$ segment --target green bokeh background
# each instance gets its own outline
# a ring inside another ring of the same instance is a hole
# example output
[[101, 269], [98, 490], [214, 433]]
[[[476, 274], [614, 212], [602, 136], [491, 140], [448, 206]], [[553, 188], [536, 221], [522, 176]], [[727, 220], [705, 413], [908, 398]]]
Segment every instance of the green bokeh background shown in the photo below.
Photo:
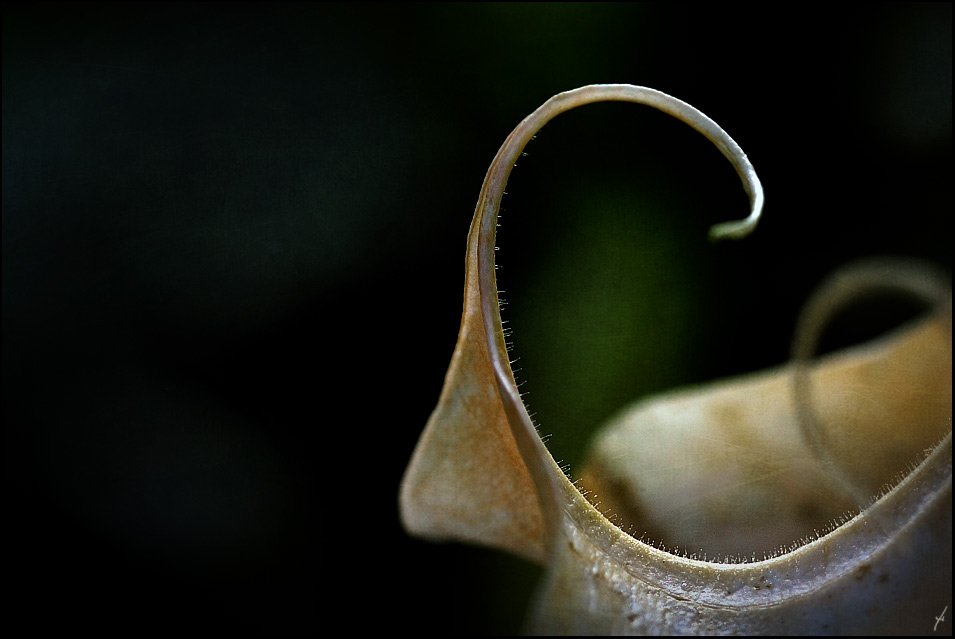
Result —
[[[556, 92], [592, 83], [634, 83], [663, 90], [698, 107], [727, 130], [750, 156], [767, 190], [766, 217], [752, 238], [714, 245], [705, 239], [709, 225], [745, 216], [748, 203], [733, 169], [713, 146], [685, 125], [648, 108], [625, 104], [594, 105], [557, 117], [531, 143], [511, 176], [498, 238], [499, 281], [528, 403], [556, 458], [578, 468], [591, 430], [628, 402], [663, 390], [776, 365], [785, 360], [796, 313], [821, 277], [854, 258], [882, 254], [915, 255], [951, 271], [951, 5], [780, 6], [772, 11], [719, 6], [611, 3], [460, 4], [3, 4], [3, 448], [15, 596], [8, 607], [43, 628], [235, 631], [310, 634], [332, 627], [428, 633], [493, 634], [517, 632], [540, 571], [525, 562], [491, 550], [411, 540], [397, 522], [397, 484], [441, 388], [460, 322], [465, 240], [482, 177], [501, 142], [520, 120]], [[871, 332], [887, 320], [864, 316]]]

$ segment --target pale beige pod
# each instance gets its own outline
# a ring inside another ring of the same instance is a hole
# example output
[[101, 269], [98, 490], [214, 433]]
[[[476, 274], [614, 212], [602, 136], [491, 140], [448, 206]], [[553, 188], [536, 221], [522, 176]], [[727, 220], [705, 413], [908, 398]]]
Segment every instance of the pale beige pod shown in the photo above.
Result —
[[[929, 266], [908, 260], [881, 258], [853, 264], [839, 270], [820, 287], [802, 314], [791, 364], [740, 378], [724, 380], [640, 401], [620, 412], [596, 434], [579, 484], [596, 495], [617, 524], [694, 555], [728, 559], [747, 559], [783, 553], [808, 535], [815, 536], [830, 529], [834, 521], [859, 511], [951, 431], [951, 286]], [[923, 300], [933, 312], [882, 337], [811, 362], [818, 338], [831, 317], [859, 298], [888, 291], [909, 293]]]
[[[913, 471], [862, 513], [820, 537], [748, 563], [734, 564], [671, 553], [634, 539], [602, 514], [562, 472], [542, 442], [519, 397], [504, 343], [494, 270], [494, 249], [497, 214], [507, 177], [526, 143], [549, 119], [571, 108], [596, 101], [619, 100], [647, 104], [685, 121], [715, 143], [736, 168], [751, 199], [751, 214], [746, 220], [714, 226], [713, 237], [743, 237], [756, 225], [762, 208], [762, 189], [751, 165], [734, 141], [711, 120], [686, 103], [651, 89], [626, 85], [594, 85], [557, 95], [524, 120], [506, 140], [491, 165], [480, 194], [468, 240], [463, 318], [457, 344], [438, 404], [426, 426], [402, 482], [399, 499], [402, 522], [409, 533], [426, 538], [462, 540], [502, 548], [543, 563], [547, 570], [529, 617], [529, 630], [542, 633], [673, 634], [884, 632], [904, 623], [931, 622], [951, 598], [951, 475], [950, 382], [947, 433]], [[651, 511], [655, 490], [628, 460], [631, 451], [637, 460], [657, 445], [639, 438], [620, 447], [599, 440], [585, 479], [615, 495], [630, 492], [634, 511]], [[726, 383], [675, 400], [685, 410], [660, 418], [704, 434], [716, 428], [698, 405], [713, 404], [715, 396], [730, 407], [717, 421], [724, 427], [745, 424], [753, 393], [739, 391], [735, 384], [762, 384], [762, 379]], [[794, 403], [783, 400], [772, 406], [789, 442], [769, 441], [770, 459], [786, 448], [808, 449]], [[859, 369], [892, 367], [899, 363], [895, 343], [872, 349]], [[828, 421], [823, 404], [813, 392], [811, 429]], [[810, 372], [813, 383], [834, 374], [828, 361]], [[783, 398], [792, 396], [790, 384], [766, 381]], [[622, 430], [644, 418], [622, 418]], [[806, 463], [819, 464], [818, 445]], [[950, 328], [945, 340], [950, 371]], [[844, 480], [832, 489], [846, 493]], [[897, 367], [904, 378], [908, 370], [904, 364]]]

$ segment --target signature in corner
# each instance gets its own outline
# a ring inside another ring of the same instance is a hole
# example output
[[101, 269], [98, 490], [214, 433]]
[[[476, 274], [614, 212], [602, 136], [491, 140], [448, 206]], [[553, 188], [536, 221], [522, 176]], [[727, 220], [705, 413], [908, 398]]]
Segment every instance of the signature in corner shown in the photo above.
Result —
[[937, 631], [937, 627], [940, 622], [945, 620], [945, 612], [947, 611], [947, 607], [946, 605], [942, 612], [939, 616], [935, 617], [935, 624], [933, 630], [933, 631]]

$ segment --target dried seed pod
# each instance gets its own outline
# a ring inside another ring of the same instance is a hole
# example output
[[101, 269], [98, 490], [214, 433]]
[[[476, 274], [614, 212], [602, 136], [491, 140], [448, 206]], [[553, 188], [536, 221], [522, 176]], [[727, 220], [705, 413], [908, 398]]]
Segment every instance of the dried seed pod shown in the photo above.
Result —
[[[678, 633], [789, 633], [886, 632], [895, 620], [911, 621], [943, 607], [951, 593], [951, 434], [947, 435], [909, 475], [862, 513], [816, 539], [750, 563], [730, 564], [674, 554], [634, 539], [597, 510], [562, 472], [542, 442], [523, 405], [507, 358], [494, 273], [494, 244], [498, 211], [506, 180], [525, 144], [549, 119], [570, 108], [602, 100], [632, 101], [653, 106], [686, 122], [712, 140], [735, 166], [752, 201], [748, 218], [713, 228], [713, 237], [742, 237], [754, 228], [762, 209], [762, 189], [751, 165], [734, 141], [705, 115], [681, 101], [651, 89], [626, 85], [593, 85], [555, 96], [522, 122], [506, 140], [491, 165], [482, 187], [468, 239], [464, 309], [458, 341], [438, 404], [423, 433], [401, 484], [400, 503], [402, 521], [409, 533], [432, 539], [462, 540], [504, 548], [545, 564], [545, 577], [529, 619], [531, 630], [547, 633], [673, 634]], [[692, 425], [698, 437], [713, 436], [716, 421], [726, 427], [745, 423], [748, 415], [775, 410], [789, 444], [770, 437], [765, 447], [777, 458], [787, 445], [818, 465], [801, 435], [786, 379], [736, 382], [688, 396], [684, 413], [663, 423]], [[654, 456], [657, 444], [637, 435], [632, 442], [602, 454], [600, 444], [589, 474], [593, 482], [619, 481], [617, 462], [631, 452], [639, 460]], [[857, 370], [897, 363], [891, 344]], [[722, 403], [732, 409], [715, 420], [698, 406]], [[780, 405], [761, 406], [763, 389], [777, 393]], [[828, 362], [811, 374], [828, 382]], [[745, 477], [764, 479], [758, 466]], [[766, 432], [755, 427], [754, 434], [765, 438]]]

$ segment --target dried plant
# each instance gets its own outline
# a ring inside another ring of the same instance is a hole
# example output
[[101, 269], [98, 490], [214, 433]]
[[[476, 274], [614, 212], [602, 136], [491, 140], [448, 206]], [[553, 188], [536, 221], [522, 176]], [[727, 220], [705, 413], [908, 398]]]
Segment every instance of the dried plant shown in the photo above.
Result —
[[[749, 217], [713, 227], [712, 238], [742, 238], [755, 228], [761, 213], [764, 194], [752, 166], [736, 143], [710, 119], [687, 104], [655, 90], [627, 85], [592, 85], [554, 96], [516, 127], [495, 156], [482, 186], [468, 239], [463, 316], [458, 341], [438, 404], [420, 439], [400, 488], [402, 522], [409, 533], [426, 538], [466, 541], [505, 549], [546, 565], [545, 575], [528, 618], [529, 630], [542, 633], [661, 634], [818, 634], [926, 631], [951, 598], [951, 287], [921, 267], [895, 262], [855, 267], [825, 286], [806, 310], [790, 366], [641, 402], [623, 412], [598, 435], [580, 480], [572, 483], [550, 455], [522, 403], [507, 355], [496, 286], [494, 255], [498, 211], [509, 173], [530, 138], [553, 117], [577, 106], [609, 99], [650, 105], [685, 122], [709, 138], [735, 167], [751, 200]], [[865, 292], [888, 280], [893, 287], [916, 291], [936, 310], [917, 325], [870, 344], [812, 362], [816, 341], [829, 317], [854, 298], [843, 291]]]

